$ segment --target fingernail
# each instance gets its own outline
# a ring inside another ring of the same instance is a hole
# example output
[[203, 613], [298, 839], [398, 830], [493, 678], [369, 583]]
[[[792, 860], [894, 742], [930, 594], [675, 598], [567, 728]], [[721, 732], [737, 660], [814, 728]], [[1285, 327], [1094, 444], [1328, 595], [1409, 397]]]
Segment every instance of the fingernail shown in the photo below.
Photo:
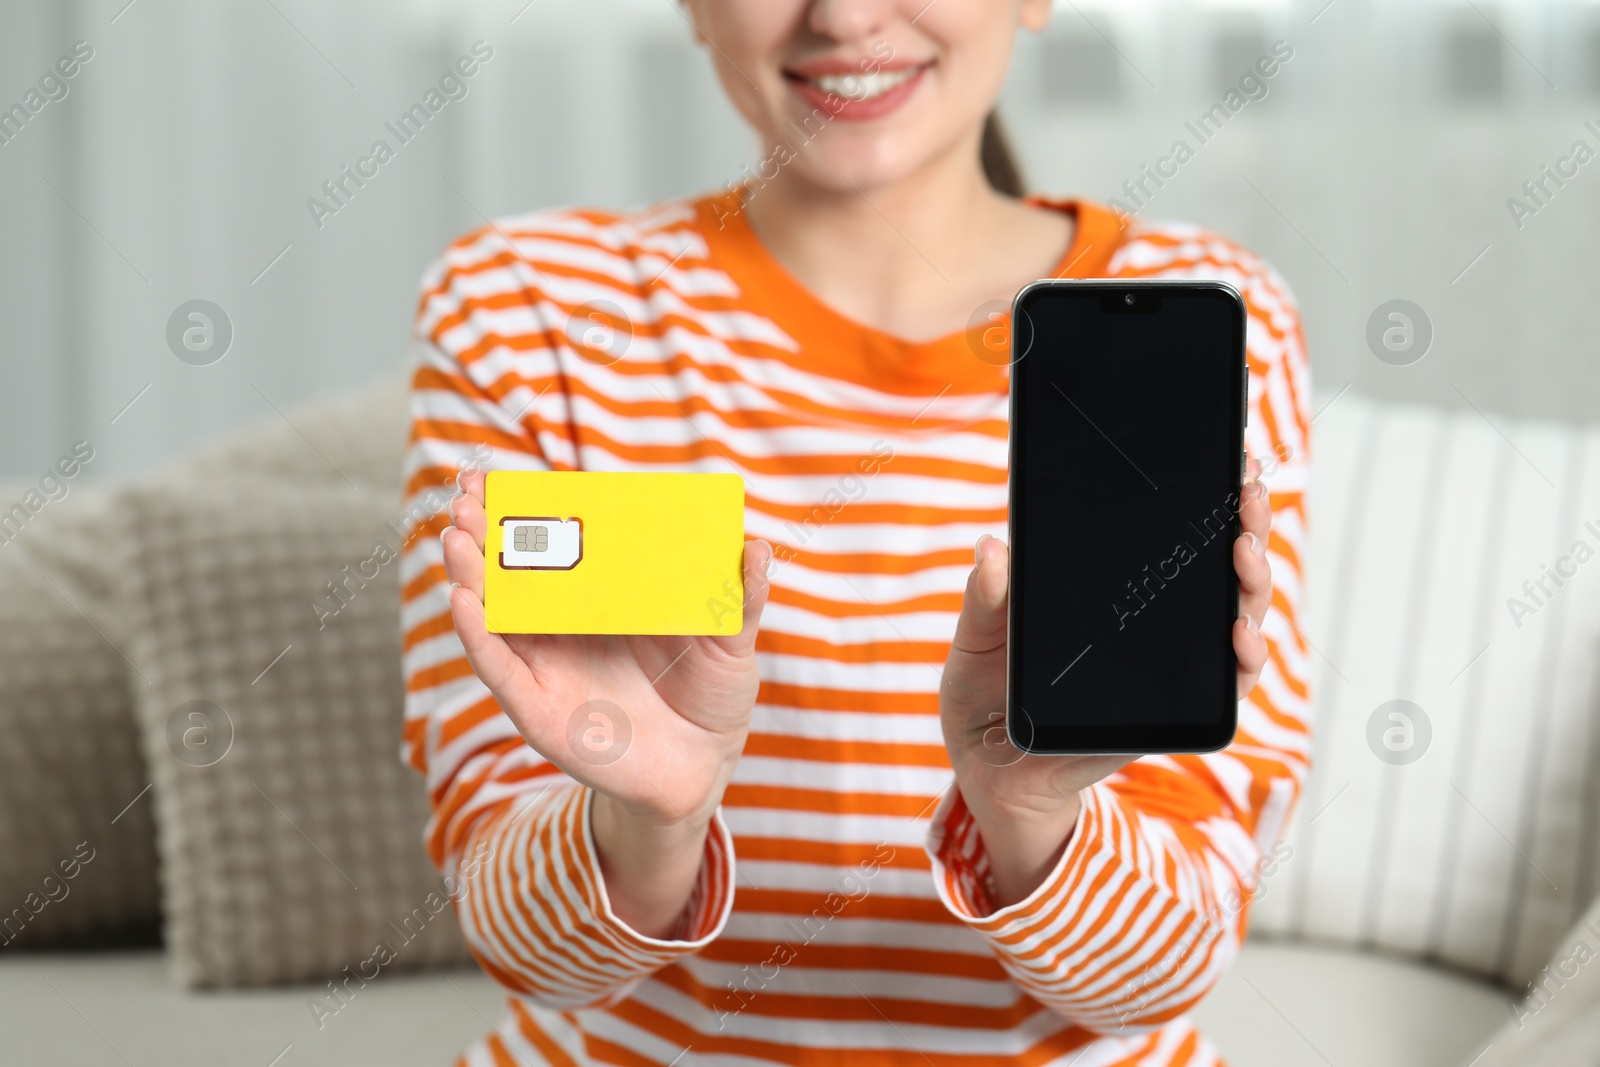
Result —
[[460, 583], [453, 581], [449, 583], [449, 587], [452, 593], [456, 589], [460, 588]]
[[1252, 635], [1259, 635], [1259, 627], [1254, 617], [1247, 614], [1246, 616], [1247, 628]]
[[780, 561], [772, 544], [764, 539], [753, 539], [753, 543], [765, 546], [768, 551], [768, 560], [762, 571], [763, 576], [769, 580], [773, 579]]
[[981, 565], [983, 558], [983, 546], [987, 541], [992, 539], [992, 535], [984, 534], [977, 540], [975, 547], [975, 565]]
[[1249, 539], [1251, 552], [1259, 557], [1264, 556], [1264, 546], [1261, 540], [1251, 532], [1246, 532], [1245, 536]]
[[453, 524], [442, 529], [439, 536], [442, 543], [448, 534], [455, 528]]

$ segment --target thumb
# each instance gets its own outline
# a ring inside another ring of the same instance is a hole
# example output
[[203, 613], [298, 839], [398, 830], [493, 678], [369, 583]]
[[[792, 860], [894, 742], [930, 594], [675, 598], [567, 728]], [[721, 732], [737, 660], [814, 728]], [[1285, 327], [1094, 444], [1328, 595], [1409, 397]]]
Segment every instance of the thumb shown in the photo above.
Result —
[[770, 579], [767, 573], [773, 558], [773, 547], [763, 539], [745, 542], [743, 558], [743, 623], [741, 631], [735, 635], [713, 638], [734, 656], [748, 654], [754, 646], [762, 612], [766, 604], [770, 590]]
[[953, 648], [962, 652], [982, 654], [1004, 646], [1007, 635], [1007, 609], [1009, 586], [1009, 548], [1003, 541], [986, 534], [978, 540], [975, 549], [976, 563], [968, 579], [964, 595], [963, 604], [953, 640]]

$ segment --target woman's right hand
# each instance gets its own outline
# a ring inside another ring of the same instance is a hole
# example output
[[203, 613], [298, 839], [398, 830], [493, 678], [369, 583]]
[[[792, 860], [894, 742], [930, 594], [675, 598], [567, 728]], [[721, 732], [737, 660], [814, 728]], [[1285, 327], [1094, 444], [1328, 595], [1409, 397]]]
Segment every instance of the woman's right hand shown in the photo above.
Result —
[[[742, 631], [732, 636], [631, 636], [498, 634], [487, 632], [483, 604], [487, 518], [484, 506], [484, 473], [473, 471], [460, 475], [461, 492], [451, 506], [453, 526], [442, 533], [445, 570], [450, 581], [453, 622], [474, 673], [483, 681], [529, 745], [564, 772], [596, 792], [595, 833], [608, 862], [626, 865], [640, 847], [649, 852], [673, 839], [692, 842], [695, 871], [704, 834], [742, 752], [759, 683], [753, 646], [769, 587], [770, 546], [758, 540], [744, 546], [744, 610]], [[584, 745], [583, 734], [592, 727], [610, 728], [617, 743], [626, 733], [628, 748], [619, 758]], [[615, 715], [618, 708], [627, 725], [590, 718]]]

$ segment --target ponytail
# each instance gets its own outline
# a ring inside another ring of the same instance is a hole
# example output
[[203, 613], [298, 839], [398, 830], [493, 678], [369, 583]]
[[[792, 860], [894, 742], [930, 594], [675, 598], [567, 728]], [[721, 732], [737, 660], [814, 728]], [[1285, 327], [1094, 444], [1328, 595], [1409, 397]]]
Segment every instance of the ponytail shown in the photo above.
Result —
[[1001, 194], [1020, 198], [1026, 193], [1020, 167], [1012, 151], [1007, 137], [996, 112], [991, 111], [985, 120], [980, 147], [980, 158], [983, 171], [988, 183]]

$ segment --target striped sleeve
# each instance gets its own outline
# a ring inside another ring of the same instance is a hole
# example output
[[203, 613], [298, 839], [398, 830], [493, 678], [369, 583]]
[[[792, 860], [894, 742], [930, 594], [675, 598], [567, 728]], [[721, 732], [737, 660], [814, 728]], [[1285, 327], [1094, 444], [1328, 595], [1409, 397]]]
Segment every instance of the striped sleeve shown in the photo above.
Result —
[[537, 282], [546, 275], [528, 261], [522, 231], [512, 228], [515, 251], [499, 229], [481, 231], [453, 244], [425, 275], [414, 337], [416, 363], [411, 393], [412, 428], [406, 464], [401, 574], [405, 707], [401, 758], [425, 776], [431, 811], [425, 835], [431, 858], [458, 886], [454, 896], [467, 943], [486, 971], [503, 985], [549, 1007], [568, 1009], [613, 1002], [643, 978], [711, 941], [720, 931], [732, 907], [732, 839], [719, 814], [708, 837], [705, 863], [675, 941], [643, 937], [611, 911], [590, 826], [590, 793], [529, 746], [469, 665], [451, 619], [440, 535], [449, 523], [447, 502], [459, 493], [457, 478], [465, 468], [534, 470], [575, 465], [562, 361], [567, 353], [561, 309]]
[[1309, 413], [1309, 373], [1297, 309], [1283, 281], [1252, 254], [1201, 231], [1172, 227], [1132, 235], [1109, 271], [1123, 276], [1221, 278], [1238, 287], [1246, 302], [1249, 379], [1248, 450], [1262, 461], [1275, 517], [1267, 549], [1274, 576], [1273, 602], [1262, 626], [1270, 654], [1259, 684], [1239, 705], [1239, 728], [1230, 747], [1209, 755], [1145, 757], [1082, 793], [1082, 813], [1059, 862], [1029, 898], [996, 910], [987, 892], [988, 862], [974, 821], [957, 789], [936, 808], [927, 843], [937, 894], [952, 914], [983, 937], [1021, 989], [1078, 1025], [1104, 1034], [1149, 1030], [1183, 1015], [1214, 985], [1236, 954], [1245, 933], [1249, 904], [1289, 854], [1281, 839], [1303, 785], [1309, 761], [1309, 649], [1298, 629], [1303, 612]]
[[591, 830], [592, 790], [578, 786], [566, 786], [531, 795], [529, 802], [498, 812], [481, 823], [470, 844], [471, 855], [484, 857], [480, 877], [461, 879], [456, 908], [470, 947], [485, 971], [502, 985], [548, 1008], [575, 1009], [613, 1004], [625, 998], [639, 982], [680, 957], [701, 950], [720, 934], [732, 907], [732, 838], [720, 812], [714, 816], [700, 875], [674, 940], [656, 939], [638, 933], [613, 914], [605, 889]]

